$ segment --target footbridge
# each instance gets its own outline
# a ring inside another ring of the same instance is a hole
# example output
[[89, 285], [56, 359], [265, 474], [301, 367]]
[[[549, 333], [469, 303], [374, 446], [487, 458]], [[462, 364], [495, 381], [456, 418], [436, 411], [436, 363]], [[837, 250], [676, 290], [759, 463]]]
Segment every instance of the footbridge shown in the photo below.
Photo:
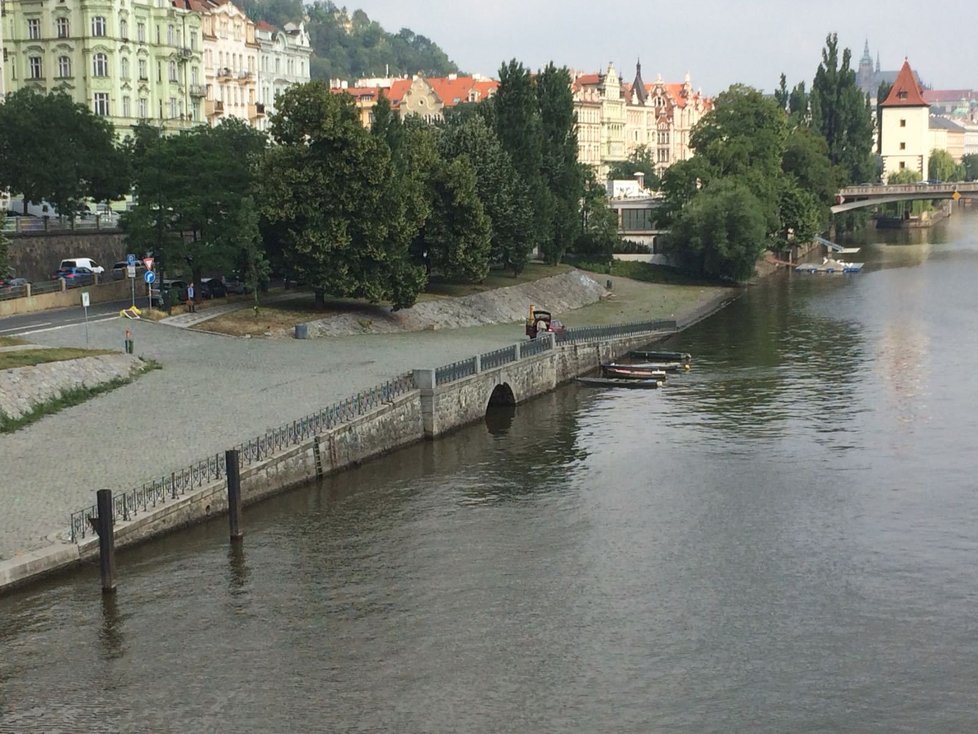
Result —
[[830, 208], [834, 214], [861, 208], [875, 206], [882, 204], [901, 201], [947, 199], [956, 200], [963, 198], [978, 198], [978, 182], [950, 182], [946, 183], [925, 183], [885, 185], [881, 184], [849, 186], [841, 189], [836, 198], [836, 204]]

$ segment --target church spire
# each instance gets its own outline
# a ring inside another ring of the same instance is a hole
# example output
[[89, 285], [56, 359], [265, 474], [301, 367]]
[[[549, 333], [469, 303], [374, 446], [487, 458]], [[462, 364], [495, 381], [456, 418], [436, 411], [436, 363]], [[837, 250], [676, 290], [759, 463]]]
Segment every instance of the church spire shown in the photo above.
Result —
[[641, 75], [641, 68], [640, 59], [638, 59], [636, 65], [636, 75], [632, 85], [632, 92], [639, 104], [645, 104], [647, 96], [645, 85]]

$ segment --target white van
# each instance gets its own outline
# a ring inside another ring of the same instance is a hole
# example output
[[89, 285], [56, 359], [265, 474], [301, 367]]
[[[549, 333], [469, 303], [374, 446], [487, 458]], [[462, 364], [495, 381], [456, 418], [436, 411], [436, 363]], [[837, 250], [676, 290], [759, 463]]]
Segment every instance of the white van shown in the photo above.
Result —
[[100, 266], [92, 258], [80, 258], [62, 259], [59, 269], [78, 267], [86, 268], [97, 274], [102, 274], [104, 271], [104, 267]]

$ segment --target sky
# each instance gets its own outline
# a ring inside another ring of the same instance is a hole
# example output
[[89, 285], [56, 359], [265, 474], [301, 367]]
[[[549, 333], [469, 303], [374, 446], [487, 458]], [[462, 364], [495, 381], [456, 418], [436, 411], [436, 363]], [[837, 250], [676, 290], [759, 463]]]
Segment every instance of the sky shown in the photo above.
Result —
[[582, 0], [430, 0], [418, 4], [401, 0], [344, 0], [349, 13], [359, 8], [391, 34], [405, 27], [436, 42], [463, 71], [497, 77], [502, 62], [515, 59], [534, 71], [550, 62], [592, 74], [612, 64], [628, 82], [634, 78], [636, 59], [641, 61], [643, 78], [647, 84], [660, 74], [665, 81], [681, 82], [688, 72], [693, 87], [713, 96], [736, 82], [773, 92], [783, 72], [790, 88], [802, 80], [810, 87], [828, 34], [837, 33], [840, 49], [852, 50], [852, 68], [857, 68], [867, 39], [874, 62], [878, 52], [882, 71], [899, 69], [906, 57], [926, 86], [936, 89], [978, 89], [978, 45], [973, 38], [978, 24], [978, 0], [950, 0], [937, 4], [906, 0], [703, 0], [692, 2], [649, 0], [611, 4]]

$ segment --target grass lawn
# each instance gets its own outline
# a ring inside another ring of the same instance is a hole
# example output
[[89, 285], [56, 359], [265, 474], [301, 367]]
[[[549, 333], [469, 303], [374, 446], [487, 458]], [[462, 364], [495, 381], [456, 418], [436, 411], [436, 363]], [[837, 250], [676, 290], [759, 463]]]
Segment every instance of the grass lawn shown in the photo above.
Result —
[[46, 349], [28, 349], [5, 352], [0, 352], [0, 371], [17, 367], [31, 366], [44, 363], [69, 360], [114, 353], [112, 350], [93, 350], [77, 348], [58, 348]]
[[27, 344], [24, 340], [17, 337], [0, 336], [0, 347], [13, 346]]

